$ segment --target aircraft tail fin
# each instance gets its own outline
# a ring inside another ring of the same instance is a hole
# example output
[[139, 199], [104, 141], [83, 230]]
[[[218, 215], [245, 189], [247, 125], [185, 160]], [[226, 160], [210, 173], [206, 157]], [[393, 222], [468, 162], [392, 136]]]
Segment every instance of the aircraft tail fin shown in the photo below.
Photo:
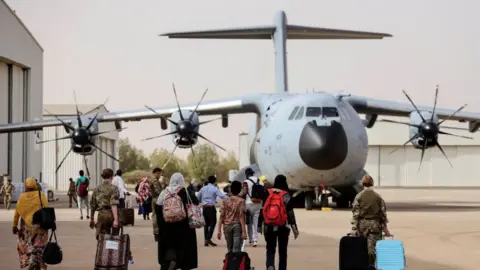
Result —
[[286, 39], [301, 39], [305, 40], [322, 39], [381, 39], [385, 37], [392, 37], [388, 34], [358, 31], [356, 31], [322, 28], [294, 25], [288, 25], [285, 12], [281, 11], [276, 14], [273, 25], [240, 28], [218, 29], [199, 31], [178, 32], [162, 34], [159, 36], [166, 36], [170, 38], [203, 39], [272, 39], [274, 43], [275, 51], [275, 70], [276, 92], [288, 92], [287, 68], [286, 51]]

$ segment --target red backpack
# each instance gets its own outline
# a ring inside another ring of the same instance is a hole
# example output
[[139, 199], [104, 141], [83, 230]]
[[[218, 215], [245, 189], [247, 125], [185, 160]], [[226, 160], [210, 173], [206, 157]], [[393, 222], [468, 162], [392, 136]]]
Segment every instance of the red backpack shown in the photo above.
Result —
[[78, 189], [78, 196], [83, 198], [84, 197], [88, 196], [87, 184], [86, 181], [84, 182], [80, 182]]
[[287, 213], [286, 208], [283, 197], [287, 192], [282, 190], [274, 189], [268, 189], [269, 195], [263, 207], [263, 211], [262, 213], [264, 218], [264, 222], [266, 225], [277, 226], [282, 226], [286, 225], [287, 221]]

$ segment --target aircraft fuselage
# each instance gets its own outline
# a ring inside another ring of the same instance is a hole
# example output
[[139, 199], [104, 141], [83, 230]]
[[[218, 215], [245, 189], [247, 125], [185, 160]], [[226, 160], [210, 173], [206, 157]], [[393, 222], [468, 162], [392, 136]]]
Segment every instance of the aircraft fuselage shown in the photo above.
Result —
[[[356, 184], [358, 174], [365, 166], [368, 150], [368, 140], [365, 126], [357, 113], [349, 103], [329, 93], [321, 92], [298, 95], [285, 93], [271, 96], [261, 115], [253, 125], [249, 133], [248, 143], [250, 151], [250, 158], [251, 164], [257, 164], [262, 174], [267, 175], [269, 180], [273, 182], [274, 177], [279, 174], [286, 175], [293, 189], [298, 189], [308, 187], [317, 187], [322, 184], [326, 186], [344, 186]], [[257, 123], [260, 119], [261, 123]]]

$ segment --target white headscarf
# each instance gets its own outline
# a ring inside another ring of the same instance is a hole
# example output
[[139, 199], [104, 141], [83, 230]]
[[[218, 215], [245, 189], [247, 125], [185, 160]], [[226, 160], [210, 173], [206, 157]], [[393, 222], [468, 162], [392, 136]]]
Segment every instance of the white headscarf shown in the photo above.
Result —
[[166, 191], [167, 189], [169, 193], [175, 193], [178, 189], [179, 188], [184, 187], [185, 183], [185, 181], [183, 175], [179, 173], [174, 173], [171, 177], [169, 183], [169, 184], [166, 188], [166, 190], [163, 190], [159, 196], [157, 200], [157, 205], [163, 205], [166, 193]]

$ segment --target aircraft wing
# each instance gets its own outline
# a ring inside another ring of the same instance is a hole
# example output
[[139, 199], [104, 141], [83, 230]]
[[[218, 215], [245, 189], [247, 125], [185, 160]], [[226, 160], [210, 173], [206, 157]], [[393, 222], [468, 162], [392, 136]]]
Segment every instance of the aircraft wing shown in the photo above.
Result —
[[[400, 102], [376, 99], [360, 96], [355, 96], [351, 96], [343, 98], [350, 103], [358, 113], [374, 115], [373, 114], [381, 115], [409, 117], [410, 112], [415, 111], [414, 106], [406, 102]], [[478, 126], [480, 123], [480, 113], [467, 112], [463, 111], [458, 111], [458, 109], [451, 109], [436, 107], [435, 112], [439, 119], [445, 119], [463, 122], [469, 122], [471, 126]], [[421, 111], [433, 111], [433, 106], [417, 105], [416, 103], [417, 108]], [[470, 132], [474, 132], [477, 130], [470, 130]]]
[[[238, 114], [241, 113], [254, 113], [258, 111], [257, 101], [259, 97], [255, 95], [254, 96], [250, 96], [205, 102], [201, 103], [198, 107], [197, 112], [200, 115]], [[152, 107], [153, 111], [145, 107], [137, 110], [110, 112], [99, 114], [97, 118], [97, 122], [110, 122], [133, 121], [138, 121], [146, 119], [157, 119], [163, 117], [169, 117], [173, 112], [178, 111], [178, 107], [176, 105], [172, 106], [160, 107]], [[63, 123], [57, 119], [45, 119], [43, 120], [24, 122], [20, 122], [0, 125], [0, 133], [8, 133], [41, 130], [45, 127], [59, 126]], [[76, 119], [76, 115], [71, 117], [59, 117], [65, 124], [70, 124]], [[197, 104], [189, 104], [181, 107], [182, 110], [194, 110]]]

